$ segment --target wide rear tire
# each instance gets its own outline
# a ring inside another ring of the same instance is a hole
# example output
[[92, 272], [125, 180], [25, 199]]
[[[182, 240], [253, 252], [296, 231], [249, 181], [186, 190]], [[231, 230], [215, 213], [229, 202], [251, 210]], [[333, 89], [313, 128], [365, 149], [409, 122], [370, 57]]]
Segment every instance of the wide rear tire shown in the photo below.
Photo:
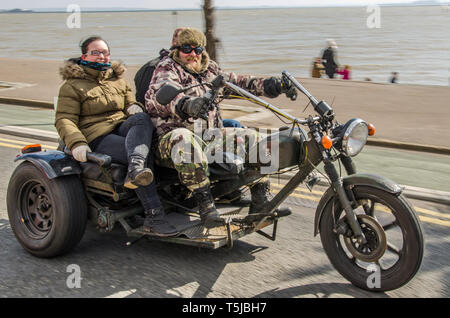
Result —
[[45, 258], [58, 256], [68, 252], [79, 243], [85, 231], [88, 211], [86, 200], [82, 184], [78, 176], [74, 175], [48, 179], [34, 164], [24, 161], [14, 170], [9, 183], [7, 193], [7, 206], [10, 223], [15, 236], [24, 249], [35, 256]]

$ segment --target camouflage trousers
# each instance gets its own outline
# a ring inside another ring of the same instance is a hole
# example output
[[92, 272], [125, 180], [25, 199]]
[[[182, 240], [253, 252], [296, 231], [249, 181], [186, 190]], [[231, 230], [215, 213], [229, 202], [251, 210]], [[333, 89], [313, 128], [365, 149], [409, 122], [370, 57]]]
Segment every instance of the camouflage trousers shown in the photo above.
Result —
[[[181, 183], [191, 191], [210, 184], [209, 180], [208, 163], [217, 162], [229, 162], [224, 154], [234, 154], [243, 161], [248, 162], [248, 151], [258, 143], [262, 136], [260, 133], [253, 129], [239, 128], [222, 128], [203, 130], [200, 136], [187, 128], [178, 128], [167, 133], [159, 138], [158, 144], [155, 155], [155, 159], [158, 164], [165, 167], [176, 169]], [[228, 160], [237, 159], [234, 157]]]

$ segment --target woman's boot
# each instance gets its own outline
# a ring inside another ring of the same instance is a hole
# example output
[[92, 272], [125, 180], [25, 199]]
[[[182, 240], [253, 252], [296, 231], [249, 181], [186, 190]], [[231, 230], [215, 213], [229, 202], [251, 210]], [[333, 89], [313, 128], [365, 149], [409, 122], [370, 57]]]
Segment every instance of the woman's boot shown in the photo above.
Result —
[[153, 180], [153, 174], [151, 169], [145, 167], [145, 159], [137, 156], [131, 156], [128, 167], [128, 171], [124, 183], [124, 187], [131, 189], [135, 189], [140, 186], [146, 186], [150, 184]]

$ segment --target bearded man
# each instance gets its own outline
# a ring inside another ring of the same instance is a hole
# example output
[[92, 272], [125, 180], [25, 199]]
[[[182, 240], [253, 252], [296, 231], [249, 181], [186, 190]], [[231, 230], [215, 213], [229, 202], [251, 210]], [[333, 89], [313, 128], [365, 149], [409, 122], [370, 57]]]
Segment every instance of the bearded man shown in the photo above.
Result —
[[[155, 127], [158, 138], [158, 145], [155, 158], [160, 165], [176, 169], [181, 183], [191, 191], [198, 206], [201, 220], [205, 223], [218, 221], [220, 217], [214, 203], [214, 199], [211, 193], [208, 175], [208, 162], [206, 149], [212, 140], [202, 140], [198, 135], [194, 134], [194, 127], [199, 125], [212, 129], [220, 129], [227, 140], [240, 135], [249, 135], [255, 137], [250, 139], [252, 144], [247, 144], [247, 148], [254, 146], [258, 141], [257, 131], [241, 128], [223, 128], [221, 115], [218, 105], [214, 105], [213, 109], [206, 109], [207, 102], [203, 96], [209, 88], [205, 86], [197, 86], [177, 95], [168, 105], [161, 105], [155, 97], [158, 92], [165, 84], [170, 84], [180, 89], [203, 83], [209, 83], [219, 75], [223, 76], [225, 80], [234, 84], [254, 94], [274, 98], [283, 92], [296, 90], [292, 87], [283, 87], [281, 80], [275, 77], [263, 78], [223, 72], [215, 61], [211, 60], [205, 49], [206, 43], [206, 36], [198, 29], [188, 27], [175, 30], [174, 36], [176, 45], [167, 57], [163, 58], [156, 67], [145, 98], [146, 107]], [[265, 179], [251, 187], [251, 203], [249, 213], [257, 213], [270, 199], [270, 182]], [[185, 158], [199, 158], [193, 163]], [[180, 158], [174, 158], [173, 154], [181, 154]], [[186, 149], [193, 149], [191, 153], [186, 154]]]

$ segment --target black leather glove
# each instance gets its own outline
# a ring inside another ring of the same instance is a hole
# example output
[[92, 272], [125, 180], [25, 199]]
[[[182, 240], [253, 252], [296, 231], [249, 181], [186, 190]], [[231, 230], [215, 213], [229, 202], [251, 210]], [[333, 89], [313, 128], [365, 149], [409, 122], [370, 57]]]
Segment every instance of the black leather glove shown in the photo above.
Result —
[[279, 96], [281, 93], [285, 93], [287, 97], [291, 99], [291, 100], [295, 100], [297, 97], [297, 92], [295, 88], [289, 80], [282, 80], [279, 78], [275, 77], [266, 78], [263, 82], [264, 91], [267, 96], [271, 98], [275, 98]]
[[190, 117], [197, 118], [207, 118], [208, 114], [208, 102], [205, 98], [201, 97], [188, 97], [181, 99], [176, 108], [177, 112], [181, 118], [186, 119]]
[[293, 101], [296, 100], [298, 93], [297, 95], [297, 91], [295, 87], [288, 78], [283, 76], [281, 80], [282, 84], [282, 88], [281, 89], [282, 93], [286, 93], [284, 94]]
[[275, 98], [279, 96], [282, 93], [281, 88], [282, 90], [281, 80], [275, 77], [271, 77], [266, 79], [263, 81], [264, 92], [267, 96], [271, 98]]

